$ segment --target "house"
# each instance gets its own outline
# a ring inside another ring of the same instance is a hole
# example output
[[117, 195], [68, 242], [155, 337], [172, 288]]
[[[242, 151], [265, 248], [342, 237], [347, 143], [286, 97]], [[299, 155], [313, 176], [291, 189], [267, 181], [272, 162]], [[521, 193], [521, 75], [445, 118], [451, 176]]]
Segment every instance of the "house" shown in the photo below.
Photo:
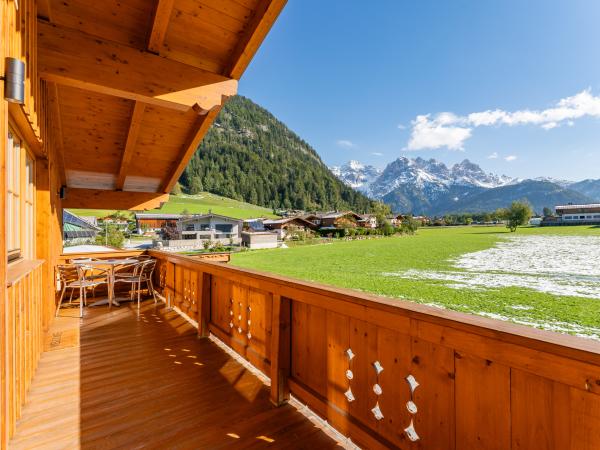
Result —
[[177, 239], [187, 241], [193, 240], [202, 242], [203, 241], [220, 241], [223, 243], [230, 243], [239, 244], [243, 224], [242, 220], [212, 213], [207, 214], [195, 215], [180, 219], [177, 223]]
[[263, 220], [264, 229], [276, 231], [280, 240], [284, 239], [294, 231], [300, 231], [302, 232], [313, 231], [319, 228], [312, 222], [302, 217], [298, 216], [296, 217], [291, 217], [273, 220]]
[[68, 246], [93, 243], [97, 235], [101, 231], [99, 227], [92, 224], [83, 218], [65, 209], [63, 211], [63, 244]]
[[[239, 80], [285, 5], [285, 0], [181, 0], [171, 1], [9, 0], [0, 2], [0, 153], [0, 233], [0, 448], [224, 448], [229, 447], [332, 448], [355, 443], [363, 448], [511, 448], [511, 444], [534, 449], [557, 440], [572, 448], [600, 449], [599, 414], [600, 349], [597, 342], [456, 312], [280, 276], [157, 250], [63, 254], [63, 209], [76, 208], [133, 211], [154, 210], [164, 203], [228, 97], [235, 94]], [[79, 256], [123, 260], [146, 255], [157, 261], [153, 276], [157, 299], [142, 300], [140, 308], [112, 301], [83, 309], [57, 308], [63, 285], [55, 281], [61, 265]], [[330, 424], [349, 438], [331, 435]], [[298, 265], [311, 265], [311, 260], [297, 260]], [[317, 68], [327, 74], [326, 63]]]
[[246, 231], [241, 232], [241, 238], [242, 246], [246, 247], [250, 249], [257, 249], [278, 248], [278, 233], [271, 231], [258, 231], [254, 232]]
[[321, 228], [340, 228], [357, 227], [363, 220], [362, 216], [351, 211], [347, 211], [341, 212], [328, 213], [321, 216]]
[[249, 232], [258, 231], [265, 231], [264, 220], [266, 219], [260, 218], [252, 218], [250, 219], [244, 219], [243, 224], [243, 231], [251, 231]]
[[166, 228], [176, 228], [178, 220], [184, 217], [182, 214], [166, 214], [144, 213], [136, 213], [135, 216], [137, 233], [142, 234], [147, 231], [159, 231]]
[[364, 214], [362, 215], [361, 216], [361, 220], [358, 220], [358, 226], [361, 227], [366, 228], [373, 229], [377, 228], [377, 224], [378, 225], [376, 216], [371, 214]]
[[555, 220], [546, 220], [541, 224], [578, 225], [600, 225], [600, 204], [570, 204], [568, 205], [559, 205], [555, 207], [556, 215], [557, 216]]

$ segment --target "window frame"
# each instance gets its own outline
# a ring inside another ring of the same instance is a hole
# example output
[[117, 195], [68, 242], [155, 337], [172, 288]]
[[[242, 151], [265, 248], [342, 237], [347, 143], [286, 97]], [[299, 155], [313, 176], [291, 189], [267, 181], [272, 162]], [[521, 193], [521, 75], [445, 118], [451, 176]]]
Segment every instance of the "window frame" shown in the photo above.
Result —
[[29, 148], [26, 142], [13, 125], [9, 124], [6, 136], [7, 149], [6, 156], [6, 184], [4, 188], [6, 195], [6, 228], [4, 236], [6, 243], [6, 260], [8, 264], [25, 259], [35, 259], [36, 255], [36, 158]]

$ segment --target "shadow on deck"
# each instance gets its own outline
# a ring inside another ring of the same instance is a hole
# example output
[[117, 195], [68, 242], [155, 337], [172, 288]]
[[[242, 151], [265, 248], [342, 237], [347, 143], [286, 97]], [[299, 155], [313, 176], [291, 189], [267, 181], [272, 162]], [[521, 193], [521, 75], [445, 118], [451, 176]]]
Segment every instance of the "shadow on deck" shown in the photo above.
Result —
[[269, 390], [260, 380], [208, 339], [198, 339], [194, 328], [176, 313], [167, 311], [163, 304], [144, 303], [139, 318], [133, 305], [125, 304], [109, 312], [106, 307], [88, 308], [81, 325], [73, 310], [62, 310], [50, 333], [25, 407], [10, 448], [126, 448], [141, 447], [166, 448], [251, 448], [267, 446], [274, 448], [331, 448], [337, 446], [335, 442], [294, 408], [288, 405], [276, 409], [269, 403]]

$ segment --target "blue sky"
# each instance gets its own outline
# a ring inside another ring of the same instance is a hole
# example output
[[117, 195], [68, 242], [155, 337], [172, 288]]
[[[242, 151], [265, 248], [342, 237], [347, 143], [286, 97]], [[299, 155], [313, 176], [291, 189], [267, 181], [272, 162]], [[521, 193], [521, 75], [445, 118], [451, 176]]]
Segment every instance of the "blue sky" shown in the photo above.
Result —
[[327, 165], [340, 164], [352, 158], [381, 167], [399, 156], [436, 158], [450, 164], [468, 157], [486, 170], [521, 177], [547, 176], [572, 179], [600, 178], [600, 2], [595, 0], [372, 0], [290, 0], [242, 80], [238, 91], [271, 111], [317, 150]]

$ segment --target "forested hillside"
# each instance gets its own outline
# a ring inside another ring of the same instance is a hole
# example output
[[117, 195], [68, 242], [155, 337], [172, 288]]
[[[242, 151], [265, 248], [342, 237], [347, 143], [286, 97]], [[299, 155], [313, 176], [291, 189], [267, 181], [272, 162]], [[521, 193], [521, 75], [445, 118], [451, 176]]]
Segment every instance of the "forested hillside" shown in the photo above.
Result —
[[192, 194], [207, 191], [231, 198], [271, 208], [289, 208], [309, 210], [352, 209], [358, 212], [368, 212], [371, 202], [367, 197], [347, 186], [335, 177], [323, 163], [313, 148], [262, 107], [241, 96], [236, 96], [228, 101], [186, 169], [180, 180], [184, 190]]

